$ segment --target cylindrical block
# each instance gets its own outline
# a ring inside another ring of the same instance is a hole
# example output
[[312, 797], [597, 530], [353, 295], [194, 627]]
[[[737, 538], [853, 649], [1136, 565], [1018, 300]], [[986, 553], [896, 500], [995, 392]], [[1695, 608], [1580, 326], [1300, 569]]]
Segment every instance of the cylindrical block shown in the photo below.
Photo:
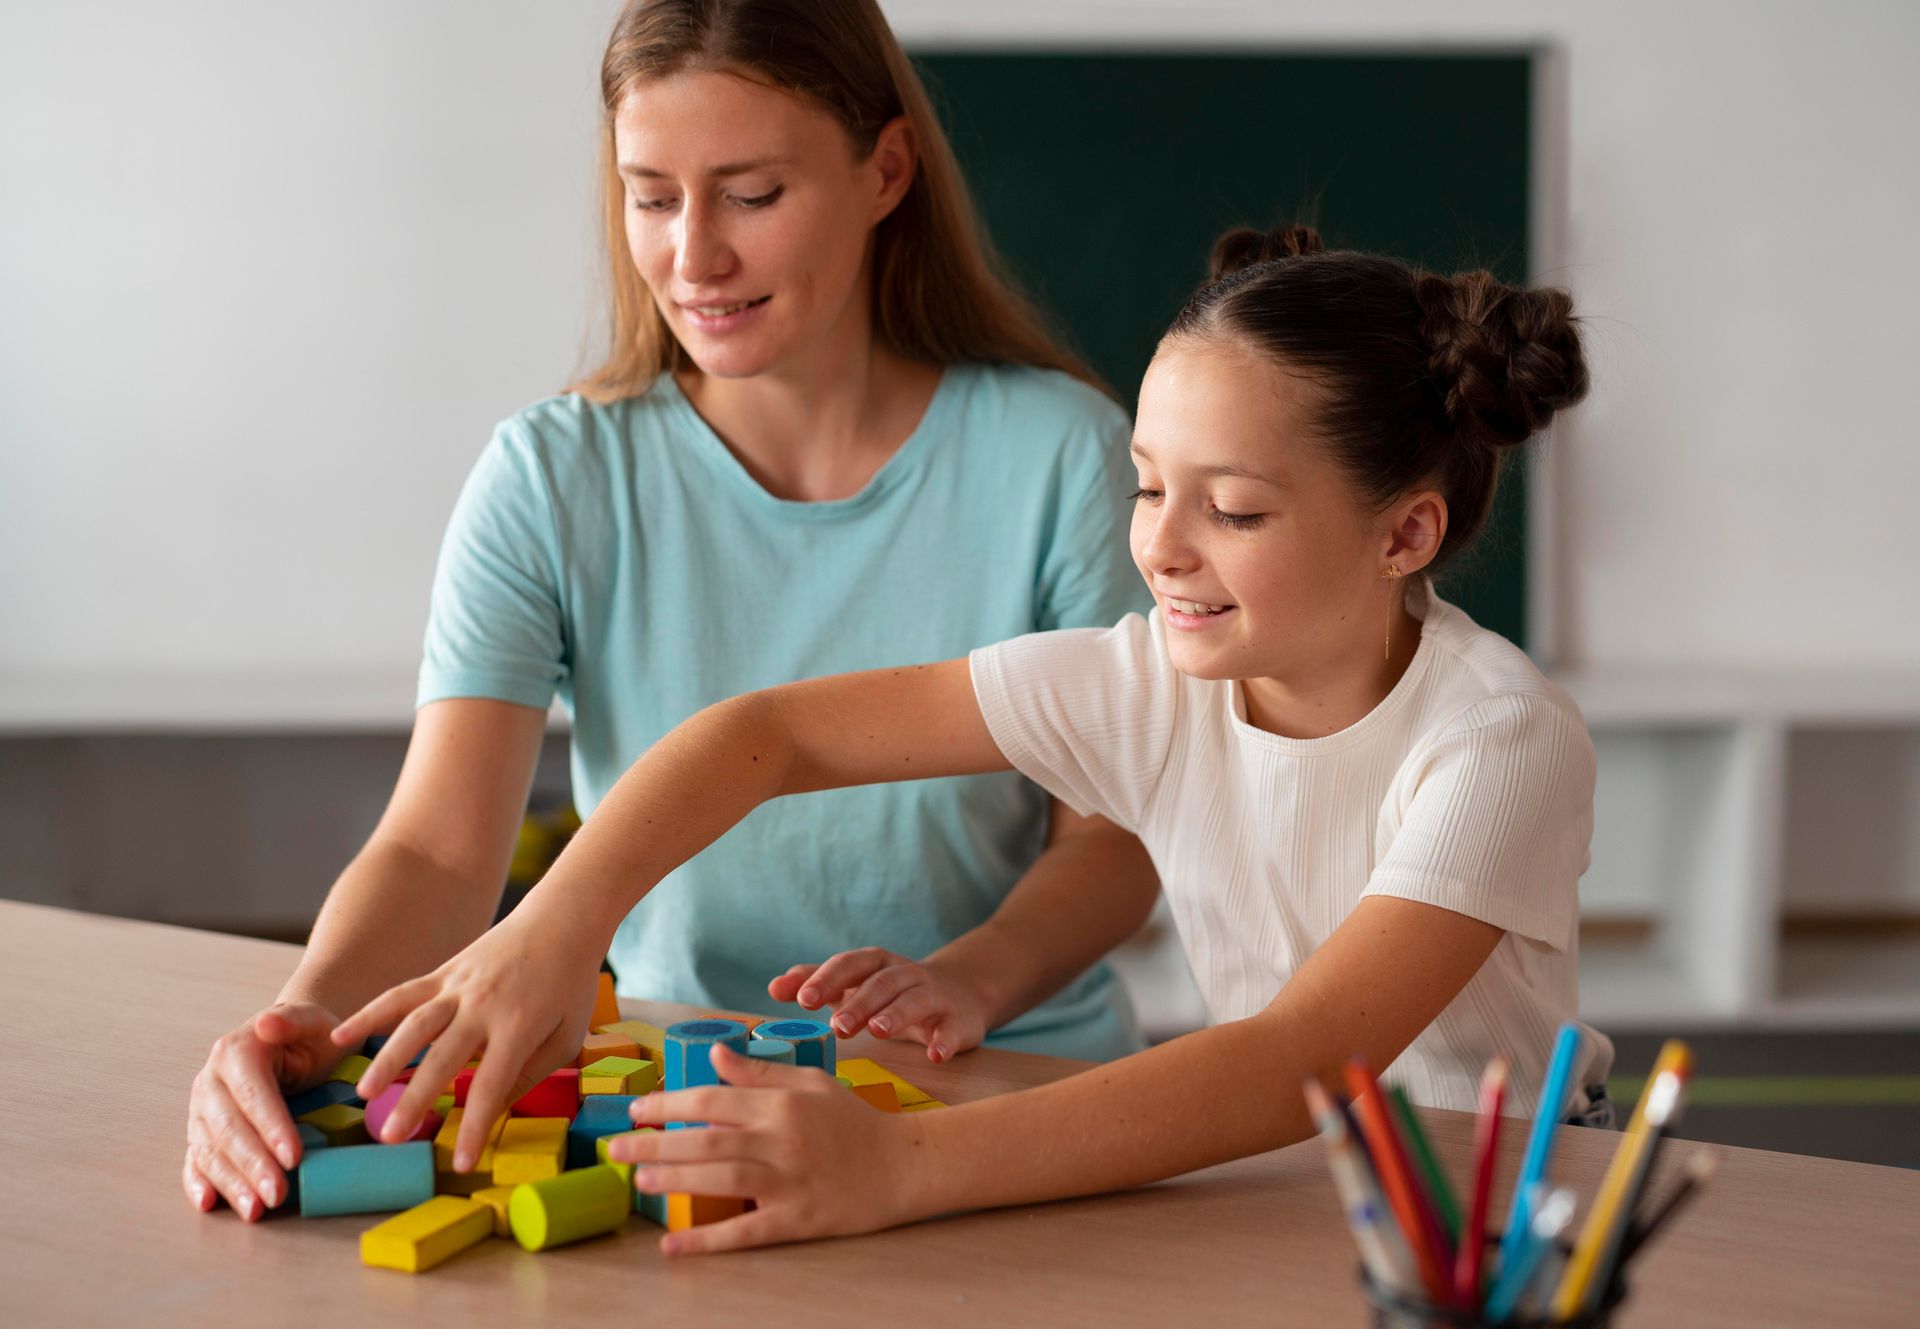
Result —
[[756, 1037], [748, 1045], [747, 1053], [749, 1057], [760, 1060], [764, 1060], [786, 1065], [797, 1065], [796, 1050], [792, 1043], [777, 1039]]
[[818, 1067], [831, 1075], [837, 1072], [837, 1040], [830, 1026], [823, 1022], [800, 1019], [767, 1021], [754, 1030], [757, 1038], [790, 1042], [795, 1048], [795, 1065]]
[[515, 1187], [509, 1202], [509, 1221], [514, 1237], [525, 1250], [538, 1251], [613, 1231], [621, 1227], [632, 1207], [628, 1186], [618, 1169], [609, 1165], [596, 1165]]
[[710, 1051], [714, 1044], [723, 1043], [739, 1054], [746, 1056], [750, 1037], [747, 1027], [738, 1021], [714, 1018], [678, 1022], [666, 1029], [666, 1089], [675, 1090], [719, 1083], [718, 1075], [711, 1066]]
[[432, 1143], [422, 1141], [396, 1145], [358, 1145], [323, 1149], [304, 1155], [299, 1167], [299, 1200], [302, 1217], [309, 1217], [404, 1210], [425, 1202], [434, 1196], [434, 1159]]

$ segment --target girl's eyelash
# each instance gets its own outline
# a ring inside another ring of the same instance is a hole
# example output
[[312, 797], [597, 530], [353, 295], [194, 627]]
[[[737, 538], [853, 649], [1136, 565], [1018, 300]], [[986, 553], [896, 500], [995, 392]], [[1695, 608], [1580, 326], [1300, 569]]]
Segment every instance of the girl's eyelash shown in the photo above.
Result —
[[[777, 186], [763, 194], [751, 197], [739, 197], [732, 200], [739, 206], [748, 210], [755, 210], [769, 206], [780, 198], [784, 192], [784, 186]], [[634, 199], [634, 207], [639, 210], [651, 212], [663, 212], [672, 206], [676, 200], [671, 199], [655, 200]]]
[[[1220, 524], [1232, 529], [1243, 530], [1255, 528], [1264, 520], [1264, 514], [1235, 514], [1212, 508], [1209, 515]], [[1128, 501], [1158, 502], [1164, 496], [1161, 490], [1142, 488], [1135, 490], [1126, 496]]]

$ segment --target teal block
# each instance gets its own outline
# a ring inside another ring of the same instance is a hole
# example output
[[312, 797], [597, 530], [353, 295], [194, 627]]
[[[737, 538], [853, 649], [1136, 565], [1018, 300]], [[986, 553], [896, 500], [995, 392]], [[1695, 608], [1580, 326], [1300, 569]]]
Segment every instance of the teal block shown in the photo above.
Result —
[[837, 1038], [829, 1025], [823, 1022], [803, 1019], [793, 1019], [764, 1022], [755, 1029], [755, 1038], [788, 1042], [794, 1046], [796, 1065], [818, 1067], [831, 1075], [837, 1071]]
[[370, 1144], [323, 1149], [302, 1159], [298, 1172], [300, 1213], [305, 1217], [400, 1211], [432, 1199], [435, 1179], [433, 1145], [428, 1141], [420, 1141], [397, 1145]]
[[750, 1058], [786, 1065], [796, 1065], [796, 1050], [793, 1044], [782, 1040], [756, 1037], [749, 1044], [747, 1053]]
[[595, 1150], [595, 1141], [601, 1137], [624, 1133], [635, 1128], [629, 1111], [638, 1096], [622, 1095], [586, 1095], [568, 1130], [566, 1166], [569, 1170], [594, 1166], [598, 1161]]

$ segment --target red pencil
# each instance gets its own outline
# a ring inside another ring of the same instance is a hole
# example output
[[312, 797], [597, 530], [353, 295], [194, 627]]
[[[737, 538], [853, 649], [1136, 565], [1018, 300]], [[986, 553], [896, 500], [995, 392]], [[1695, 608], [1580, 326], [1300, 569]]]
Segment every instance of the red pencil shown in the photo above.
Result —
[[1444, 1264], [1423, 1216], [1405, 1146], [1392, 1120], [1388, 1104], [1367, 1062], [1356, 1057], [1345, 1067], [1345, 1077], [1355, 1113], [1367, 1142], [1383, 1191], [1401, 1227], [1407, 1246], [1411, 1249], [1434, 1306], [1452, 1304]]
[[1485, 1226], [1490, 1204], [1502, 1107], [1509, 1065], [1505, 1057], [1495, 1057], [1488, 1065], [1482, 1079], [1475, 1139], [1475, 1184], [1467, 1222], [1461, 1233], [1454, 1271], [1454, 1292], [1459, 1305], [1476, 1309], [1482, 1305], [1482, 1275]]

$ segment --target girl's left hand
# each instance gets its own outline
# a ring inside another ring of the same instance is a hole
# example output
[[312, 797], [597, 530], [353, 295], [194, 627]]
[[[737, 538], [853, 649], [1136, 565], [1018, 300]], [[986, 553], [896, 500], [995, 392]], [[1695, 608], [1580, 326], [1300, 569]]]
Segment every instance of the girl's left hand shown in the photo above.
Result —
[[711, 1060], [725, 1084], [647, 1095], [632, 1106], [635, 1124], [661, 1126], [670, 1121], [709, 1122], [711, 1127], [652, 1131], [619, 1137], [607, 1147], [611, 1160], [636, 1164], [635, 1183], [641, 1191], [752, 1198], [757, 1206], [741, 1216], [665, 1235], [660, 1246], [668, 1254], [709, 1253], [786, 1242], [870, 1232], [916, 1219], [912, 1198], [926, 1154], [917, 1147], [923, 1128], [914, 1115], [879, 1112], [818, 1069], [788, 1066], [747, 1058], [719, 1045]]

